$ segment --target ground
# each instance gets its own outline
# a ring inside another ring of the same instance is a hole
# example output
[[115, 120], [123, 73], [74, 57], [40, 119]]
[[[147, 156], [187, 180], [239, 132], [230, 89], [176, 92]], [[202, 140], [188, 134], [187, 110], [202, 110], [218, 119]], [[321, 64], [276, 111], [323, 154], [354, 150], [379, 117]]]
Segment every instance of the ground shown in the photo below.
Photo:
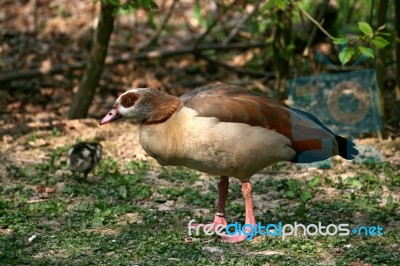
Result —
[[[306, 225], [319, 222], [323, 225], [346, 223], [352, 228], [360, 226], [380, 226], [384, 228], [384, 236], [313, 236], [305, 237], [301, 233], [283, 240], [277, 236], [257, 236], [250, 241], [235, 245], [223, 243], [217, 236], [194, 236], [188, 234], [187, 225], [192, 218], [204, 223], [212, 220], [217, 196], [217, 178], [179, 167], [161, 167], [142, 150], [138, 142], [138, 127], [122, 120], [101, 128], [95, 119], [54, 121], [50, 124], [29, 125], [16, 137], [3, 137], [0, 159], [4, 162], [1, 166], [0, 235], [0, 257], [3, 265], [57, 265], [61, 264], [132, 265], [189, 265], [374, 265], [395, 265], [400, 259], [400, 210], [399, 206], [400, 186], [400, 144], [398, 140], [380, 142], [376, 139], [364, 139], [357, 142], [363, 149], [363, 161], [350, 162], [336, 158], [332, 162], [332, 166], [320, 165], [323, 169], [303, 167], [288, 163], [279, 163], [267, 168], [253, 177], [256, 219], [264, 224], [281, 222], [285, 224], [301, 223]], [[66, 166], [66, 155], [69, 147], [78, 140], [96, 140], [102, 143], [104, 152], [103, 160], [87, 180], [69, 172]], [[227, 210], [228, 222], [244, 222], [244, 210], [239, 182], [231, 178]], [[374, 155], [372, 147], [382, 154], [382, 162], [372, 161]]]

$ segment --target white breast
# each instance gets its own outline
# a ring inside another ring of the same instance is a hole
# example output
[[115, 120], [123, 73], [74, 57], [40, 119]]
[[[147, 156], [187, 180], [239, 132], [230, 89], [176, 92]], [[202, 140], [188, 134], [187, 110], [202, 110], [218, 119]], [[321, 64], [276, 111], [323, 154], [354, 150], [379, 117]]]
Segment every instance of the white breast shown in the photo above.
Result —
[[294, 159], [295, 152], [291, 147], [291, 141], [286, 137], [273, 131], [260, 127], [256, 127], [241, 123], [220, 122], [217, 118], [198, 117], [196, 111], [187, 107], [183, 107], [163, 123], [150, 125], [142, 125], [140, 133], [140, 141], [143, 148], [149, 155], [153, 157], [162, 165], [177, 165], [184, 166], [214, 175], [226, 175], [246, 179], [268, 165], [278, 161]]

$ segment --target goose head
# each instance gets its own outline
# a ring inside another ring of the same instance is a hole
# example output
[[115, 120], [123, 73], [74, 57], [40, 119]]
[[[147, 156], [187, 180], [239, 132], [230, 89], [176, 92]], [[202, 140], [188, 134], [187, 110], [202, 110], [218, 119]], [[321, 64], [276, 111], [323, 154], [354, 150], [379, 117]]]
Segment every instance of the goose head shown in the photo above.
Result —
[[118, 97], [112, 108], [107, 114], [98, 124], [103, 125], [124, 117], [129, 118], [132, 122], [140, 124], [143, 123], [149, 124], [156, 123], [160, 123], [168, 119], [176, 110], [180, 104], [179, 98], [167, 94], [155, 89], [143, 88], [135, 88], [127, 91]]

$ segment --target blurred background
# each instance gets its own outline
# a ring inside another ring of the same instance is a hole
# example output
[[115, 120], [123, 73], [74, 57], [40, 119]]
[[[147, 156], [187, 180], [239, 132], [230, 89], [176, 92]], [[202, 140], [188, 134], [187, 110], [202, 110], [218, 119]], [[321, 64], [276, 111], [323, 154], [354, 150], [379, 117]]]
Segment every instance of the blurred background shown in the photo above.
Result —
[[[33, 122], [46, 122], [57, 119], [93, 117], [100, 118], [112, 104], [115, 98], [129, 87], [150, 87], [178, 95], [210, 82], [220, 81], [243, 86], [281, 100], [287, 99], [286, 81], [293, 78], [364, 69], [376, 69], [386, 136], [397, 135], [399, 127], [399, 84], [396, 89], [396, 48], [395, 36], [399, 34], [395, 21], [395, 1], [356, 0], [296, 1], [277, 0], [261, 1], [228, 0], [224, 1], [155, 1], [149, 0], [131, 1], [99, 1], [25, 0], [13, 1], [3, 0], [0, 5], [0, 125], [11, 133], [15, 125]], [[88, 70], [87, 76], [92, 82], [81, 82], [87, 63], [97, 66]], [[326, 60], [315, 60], [317, 52], [326, 56]], [[360, 64], [356, 62], [363, 54], [367, 59]], [[91, 48], [98, 57], [89, 58]], [[96, 51], [109, 48], [107, 52], [99, 55]], [[99, 20], [104, 21], [98, 29]]]

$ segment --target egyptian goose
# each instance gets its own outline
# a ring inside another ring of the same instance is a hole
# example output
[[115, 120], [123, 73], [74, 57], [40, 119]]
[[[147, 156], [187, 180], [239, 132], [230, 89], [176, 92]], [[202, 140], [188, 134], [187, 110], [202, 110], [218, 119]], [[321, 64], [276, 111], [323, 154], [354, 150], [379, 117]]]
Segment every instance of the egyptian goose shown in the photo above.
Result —
[[[216, 213], [213, 225], [228, 225], [224, 215], [229, 183], [228, 176], [236, 177], [241, 181], [245, 207], [245, 223], [255, 225], [256, 221], [253, 212], [252, 187], [250, 181], [250, 177], [265, 167], [279, 161], [304, 162], [320, 161], [338, 155], [346, 159], [352, 159], [358, 153], [353, 142], [335, 134], [325, 126], [314, 116], [308, 113], [288, 107], [269, 98], [251, 93], [240, 87], [224, 84], [217, 84], [196, 89], [178, 98], [154, 89], [142, 88], [131, 89], [119, 96], [109, 113], [100, 122], [100, 126], [123, 117], [129, 118], [140, 125], [140, 142], [145, 151], [162, 165], [184, 166], [213, 175], [220, 175], [221, 179], [218, 188], [219, 196]], [[226, 242], [239, 242], [245, 239], [245, 235], [223, 236]]]
[[98, 164], [101, 159], [102, 153], [102, 147], [100, 143], [90, 142], [79, 142], [71, 147], [68, 153], [67, 162], [70, 171], [79, 173], [77, 174], [83, 173], [85, 178], [87, 178], [88, 173]]

